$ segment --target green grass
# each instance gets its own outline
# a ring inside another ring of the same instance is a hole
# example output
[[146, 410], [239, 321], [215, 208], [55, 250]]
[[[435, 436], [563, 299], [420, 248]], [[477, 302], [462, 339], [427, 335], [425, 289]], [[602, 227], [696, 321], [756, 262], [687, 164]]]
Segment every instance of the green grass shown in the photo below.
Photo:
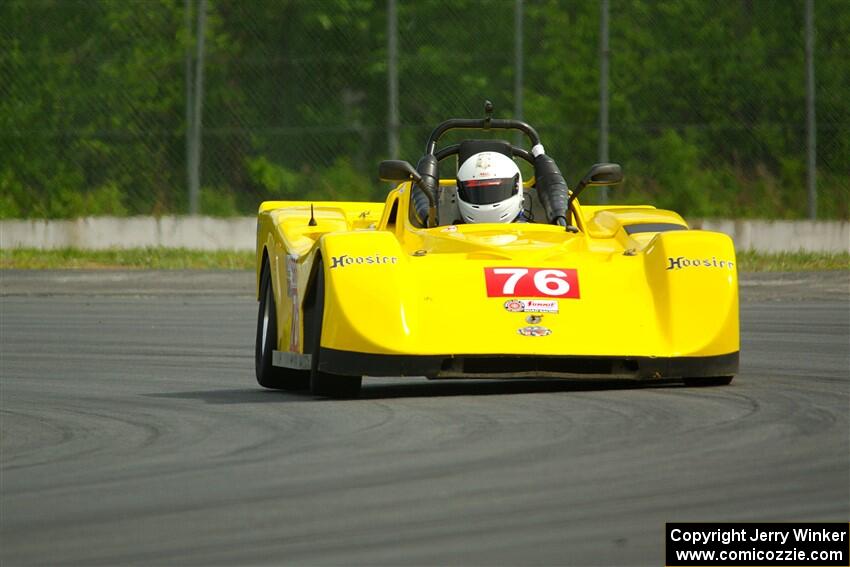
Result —
[[157, 248], [93, 251], [68, 248], [57, 250], [5, 249], [0, 252], [0, 269], [106, 269], [115, 268], [138, 269], [163, 269], [168, 270], [191, 269], [247, 270], [254, 269], [255, 257], [253, 252], [235, 251], [204, 251], [175, 248]]
[[846, 270], [850, 270], [850, 253], [846, 252], [836, 253], [814, 252], [804, 252], [762, 253], [748, 251], [736, 253], [739, 271], [746, 272], [780, 272], [803, 271]]
[[[182, 249], [162, 248], [95, 251], [68, 249], [43, 251], [31, 249], [5, 249], [0, 252], [0, 269], [103, 269], [116, 268], [139, 269], [199, 269], [254, 270], [255, 257], [253, 252], [220, 251], [212, 252]], [[850, 253], [813, 253], [801, 252], [769, 254], [750, 252], [742, 252], [737, 255], [739, 272], [850, 270]]]

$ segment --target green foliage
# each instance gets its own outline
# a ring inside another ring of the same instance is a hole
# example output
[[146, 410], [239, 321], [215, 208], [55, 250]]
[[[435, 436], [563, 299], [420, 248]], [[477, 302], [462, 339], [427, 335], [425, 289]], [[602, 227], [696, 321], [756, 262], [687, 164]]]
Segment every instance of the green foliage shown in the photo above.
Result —
[[283, 166], [272, 163], [264, 155], [259, 157], [246, 159], [246, 163], [251, 181], [265, 190], [266, 197], [281, 200], [297, 200], [302, 189], [302, 180], [299, 174], [289, 170]]
[[236, 196], [228, 189], [203, 187], [200, 192], [200, 210], [201, 214], [215, 217], [224, 217], [235, 216], [239, 214], [239, 210], [236, 201]]
[[660, 169], [656, 179], [662, 190], [657, 200], [660, 207], [678, 210], [696, 210], [705, 211], [710, 217], [716, 212], [711, 209], [718, 200], [717, 196], [719, 187], [709, 185], [714, 180], [711, 174], [700, 169], [698, 147], [694, 143], [684, 140], [675, 130], [665, 129], [660, 136], [649, 143], [650, 153], [656, 163], [664, 163], [664, 167]]
[[[624, 164], [627, 182], [611, 192], [612, 200], [648, 201], [693, 216], [805, 217], [805, 83], [802, 0], [610, 0], [610, 159]], [[186, 55], [194, 52], [196, 38], [186, 27], [185, 3], [178, 0], [115, 1], [4, 0], [0, 10], [0, 217], [64, 217], [94, 214], [186, 213]], [[320, 1], [208, 0], [203, 108], [202, 212], [218, 215], [253, 212], [261, 199], [377, 199], [385, 189], [375, 178], [376, 163], [387, 157], [387, 23], [384, 5], [373, 0], [326, 0]], [[492, 98], [500, 118], [514, 114], [514, 3], [503, 0], [434, 0], [398, 3], [401, 158], [416, 162], [426, 136], [437, 122], [451, 116], [480, 116], [482, 100]], [[598, 157], [599, 7], [595, 1], [525, 0], [524, 5], [524, 117], [538, 128], [550, 153], [573, 184]], [[850, 72], [850, 4], [845, 0], [819, 0], [815, 3], [818, 143], [818, 199], [821, 218], [850, 218]]]
[[[0, 179], [0, 219], [17, 218], [24, 216], [35, 216], [49, 218], [64, 218], [70, 210], [75, 217], [94, 216], [126, 216], [130, 211], [125, 204], [126, 194], [115, 183], [109, 182], [99, 187], [89, 188], [81, 186], [78, 176], [71, 172], [61, 176], [49, 199], [41, 200], [16, 178], [6, 172]], [[21, 214], [27, 211], [32, 214], [28, 215]]]
[[262, 187], [267, 198], [278, 200], [340, 200], [365, 201], [380, 198], [369, 179], [353, 167], [349, 159], [340, 157], [328, 167], [315, 170], [307, 167], [296, 173], [261, 156], [261, 157], [248, 160], [247, 165], [252, 181]]
[[374, 185], [367, 177], [355, 170], [349, 159], [340, 156], [330, 167], [310, 173], [307, 177], [306, 183], [308, 199], [336, 200], [367, 201], [377, 197]]

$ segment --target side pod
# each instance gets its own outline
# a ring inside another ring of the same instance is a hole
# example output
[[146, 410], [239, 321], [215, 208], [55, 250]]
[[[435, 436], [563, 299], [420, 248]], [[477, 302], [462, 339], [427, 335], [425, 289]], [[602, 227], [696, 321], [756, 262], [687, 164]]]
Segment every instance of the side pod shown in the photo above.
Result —
[[737, 263], [732, 240], [724, 234], [696, 230], [663, 232], [657, 235], [646, 249], [645, 258], [646, 276], [652, 290], [659, 326], [665, 333], [673, 356], [709, 356], [739, 352], [739, 317]]
[[358, 232], [326, 234], [320, 244], [324, 272], [325, 298], [323, 325], [320, 345], [324, 348], [371, 353], [391, 353], [399, 349], [411, 348], [416, 338], [414, 334], [418, 327], [418, 286], [408, 272], [408, 260], [394, 235], [385, 231]]

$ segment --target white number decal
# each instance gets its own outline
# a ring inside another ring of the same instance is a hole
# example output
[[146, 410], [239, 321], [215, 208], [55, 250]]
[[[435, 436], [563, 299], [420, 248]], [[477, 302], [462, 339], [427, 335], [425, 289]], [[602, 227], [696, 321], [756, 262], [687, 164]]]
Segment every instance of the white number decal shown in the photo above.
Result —
[[570, 285], [566, 280], [567, 274], [559, 270], [541, 270], [534, 274], [534, 284], [537, 290], [547, 295], [554, 296], [560, 296], [566, 294], [570, 289]]
[[511, 295], [514, 294], [516, 286], [520, 279], [527, 274], [529, 270], [524, 268], [495, 268], [492, 273], [500, 275], [506, 274], [510, 274], [510, 276], [503, 285], [502, 293]]
[[577, 269], [551, 269], [507, 267], [494, 268], [486, 267], [484, 273], [488, 297], [507, 297], [580, 298], [578, 275]]

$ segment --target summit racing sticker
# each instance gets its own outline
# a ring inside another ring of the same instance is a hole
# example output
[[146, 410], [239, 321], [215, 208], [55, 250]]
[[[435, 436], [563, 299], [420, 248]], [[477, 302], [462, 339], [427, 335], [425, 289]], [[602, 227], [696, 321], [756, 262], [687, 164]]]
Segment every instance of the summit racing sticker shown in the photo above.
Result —
[[706, 258], [688, 258], [680, 256], [676, 258], [670, 257], [666, 258], [669, 263], [666, 270], [680, 269], [692, 267], [700, 267], [733, 269], [735, 264], [734, 262], [726, 260], [718, 260], [715, 256], [710, 259]]
[[580, 298], [578, 274], [576, 269], [550, 269], [507, 267], [501, 268], [484, 268], [487, 297], [523, 297], [546, 298]]
[[504, 308], [510, 312], [554, 313], [559, 313], [559, 306], [557, 300], [533, 300], [511, 299], [504, 302]]
[[332, 257], [332, 263], [330, 269], [341, 267], [346, 267], [352, 265], [397, 264], [398, 257], [392, 256], [384, 256], [377, 254], [369, 256], [351, 256], [347, 255], [335, 256]]

